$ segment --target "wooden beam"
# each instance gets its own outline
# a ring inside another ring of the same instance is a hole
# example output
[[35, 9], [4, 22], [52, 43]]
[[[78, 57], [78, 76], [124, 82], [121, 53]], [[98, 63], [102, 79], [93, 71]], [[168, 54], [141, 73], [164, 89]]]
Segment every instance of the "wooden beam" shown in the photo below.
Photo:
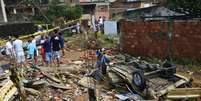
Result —
[[201, 97], [201, 88], [177, 88], [168, 92], [167, 97], [169, 99], [174, 99], [189, 98], [197, 98]]

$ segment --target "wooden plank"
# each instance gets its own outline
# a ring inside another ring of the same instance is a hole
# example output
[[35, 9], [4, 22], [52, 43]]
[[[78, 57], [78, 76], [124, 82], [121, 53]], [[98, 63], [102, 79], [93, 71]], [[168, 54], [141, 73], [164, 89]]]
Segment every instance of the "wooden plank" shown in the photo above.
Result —
[[51, 83], [48, 85], [59, 89], [68, 90], [73, 88], [71, 87], [59, 84], [53, 83]]
[[181, 95], [167, 95], [167, 99], [178, 99], [191, 98], [197, 98], [201, 97], [199, 94], [195, 94], [185, 95], [179, 94]]
[[6, 94], [10, 89], [11, 88], [15, 85], [13, 83], [10, 79], [9, 81], [5, 83], [5, 85], [1, 88], [0, 89], [0, 97], [4, 97]]
[[53, 81], [53, 82], [60, 83], [61, 83], [61, 81], [55, 77], [50, 75], [47, 73], [43, 73], [45, 72], [41, 73], [46, 77]]
[[4, 101], [9, 101], [17, 91], [17, 88], [15, 87], [13, 87], [6, 95], [3, 100]]
[[168, 95], [167, 96], [168, 99], [174, 99], [189, 98], [196, 98], [201, 97], [201, 88], [176, 88], [176, 89], [169, 91]]
[[11, 80], [8, 80], [2, 88], [0, 88], [0, 101], [7, 101], [17, 92], [17, 88], [16, 88]]
[[24, 88], [24, 90], [33, 95], [40, 95], [40, 92], [39, 91], [32, 88]]
[[51, 74], [49, 74], [45, 72], [43, 72], [45, 71], [40, 68], [36, 67], [43, 75], [52, 81], [56, 82], [57, 83], [61, 83], [61, 81], [55, 77], [50, 75]]

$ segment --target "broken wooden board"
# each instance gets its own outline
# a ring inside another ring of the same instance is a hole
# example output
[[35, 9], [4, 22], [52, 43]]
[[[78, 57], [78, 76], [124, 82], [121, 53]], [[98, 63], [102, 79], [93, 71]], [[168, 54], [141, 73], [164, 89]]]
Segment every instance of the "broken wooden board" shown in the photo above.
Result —
[[7, 73], [0, 74], [0, 80], [6, 78], [10, 76], [12, 74], [9, 72], [5, 72]]
[[33, 82], [32, 86], [33, 84], [33, 86], [46, 84], [48, 83], [44, 80], [41, 80]]
[[35, 95], [35, 96], [40, 95], [40, 92], [39, 91], [32, 88], [24, 88], [26, 87], [22, 88], [30, 94]]
[[52, 81], [57, 83], [61, 83], [61, 81], [55, 77], [47, 73], [43, 73], [45, 72], [41, 73], [46, 77]]
[[71, 86], [67, 86], [60, 84], [55, 83], [51, 83], [48, 85], [56, 88], [59, 89], [68, 90], [73, 88]]
[[88, 88], [95, 89], [95, 86], [96, 80], [91, 77], [84, 77], [77, 83], [80, 84], [80, 85], [85, 87]]
[[177, 88], [168, 92], [167, 97], [169, 99], [176, 99], [191, 98], [200, 98], [201, 96], [201, 88]]
[[52, 81], [56, 82], [57, 83], [61, 83], [61, 81], [55, 77], [45, 72], [43, 69], [36, 67], [39, 71], [40, 70], [41, 73], [46, 77]]
[[73, 78], [80, 79], [82, 78], [78, 76], [70, 73], [68, 72], [63, 72], [59, 74], [61, 75], [65, 75]]
[[16, 88], [11, 80], [7, 80], [5, 84], [5, 85], [0, 88], [0, 101], [9, 101], [10, 97], [11, 99], [13, 95], [17, 92], [17, 88]]

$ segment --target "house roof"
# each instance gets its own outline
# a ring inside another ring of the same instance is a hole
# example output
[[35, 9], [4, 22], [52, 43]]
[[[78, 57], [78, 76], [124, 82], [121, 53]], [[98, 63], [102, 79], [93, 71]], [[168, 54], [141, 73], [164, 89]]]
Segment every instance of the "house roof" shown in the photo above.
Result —
[[165, 7], [157, 6], [149, 6], [151, 7], [138, 8], [128, 9], [127, 8], [126, 13], [130, 13], [139, 12], [140, 13], [141, 12], [144, 18], [145, 17], [152, 17], [156, 16], [159, 17], [174, 16], [183, 16], [186, 14], [179, 13], [171, 10]]

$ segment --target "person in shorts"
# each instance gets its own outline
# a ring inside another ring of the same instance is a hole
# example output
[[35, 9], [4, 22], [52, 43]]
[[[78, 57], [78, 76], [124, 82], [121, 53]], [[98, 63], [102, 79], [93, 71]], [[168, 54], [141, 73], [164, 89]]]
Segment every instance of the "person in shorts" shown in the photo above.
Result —
[[24, 67], [22, 66], [26, 67], [25, 61], [25, 57], [23, 47], [23, 41], [19, 39], [19, 37], [20, 36], [16, 35], [16, 39], [13, 43], [14, 50], [16, 58], [17, 64], [17, 66], [22, 67]]
[[44, 46], [45, 40], [45, 36], [42, 35], [40, 41], [40, 45], [41, 49], [40, 47], [40, 53], [42, 57], [42, 64], [43, 66], [46, 62], [45, 50], [43, 46]]
[[31, 42], [33, 41], [29, 40], [28, 43], [28, 48], [27, 46], [29, 58], [31, 59], [32, 63], [32, 64], [37, 65], [35, 64], [36, 62], [34, 60], [34, 59], [36, 52], [37, 49], [35, 44], [34, 46], [34, 43]]
[[57, 64], [57, 67], [61, 66], [60, 65], [60, 57], [61, 43], [61, 39], [58, 34], [59, 33], [55, 32], [53, 37], [51, 38], [51, 42], [53, 53], [53, 60], [56, 60]]
[[47, 35], [45, 38], [44, 44], [43, 42], [43, 47], [44, 49], [46, 62], [47, 66], [50, 66], [51, 68], [52, 64], [52, 49], [50, 39]]
[[57, 34], [59, 34], [60, 42], [61, 49], [62, 55], [63, 58], [65, 54], [65, 40], [63, 35], [60, 31], [60, 33]]
[[14, 53], [14, 49], [13, 48], [11, 36], [9, 36], [8, 39], [9, 39], [7, 43], [6, 44], [6, 54], [8, 57], [10, 61], [9, 61], [11, 65], [14, 61], [14, 57], [15, 57]]

